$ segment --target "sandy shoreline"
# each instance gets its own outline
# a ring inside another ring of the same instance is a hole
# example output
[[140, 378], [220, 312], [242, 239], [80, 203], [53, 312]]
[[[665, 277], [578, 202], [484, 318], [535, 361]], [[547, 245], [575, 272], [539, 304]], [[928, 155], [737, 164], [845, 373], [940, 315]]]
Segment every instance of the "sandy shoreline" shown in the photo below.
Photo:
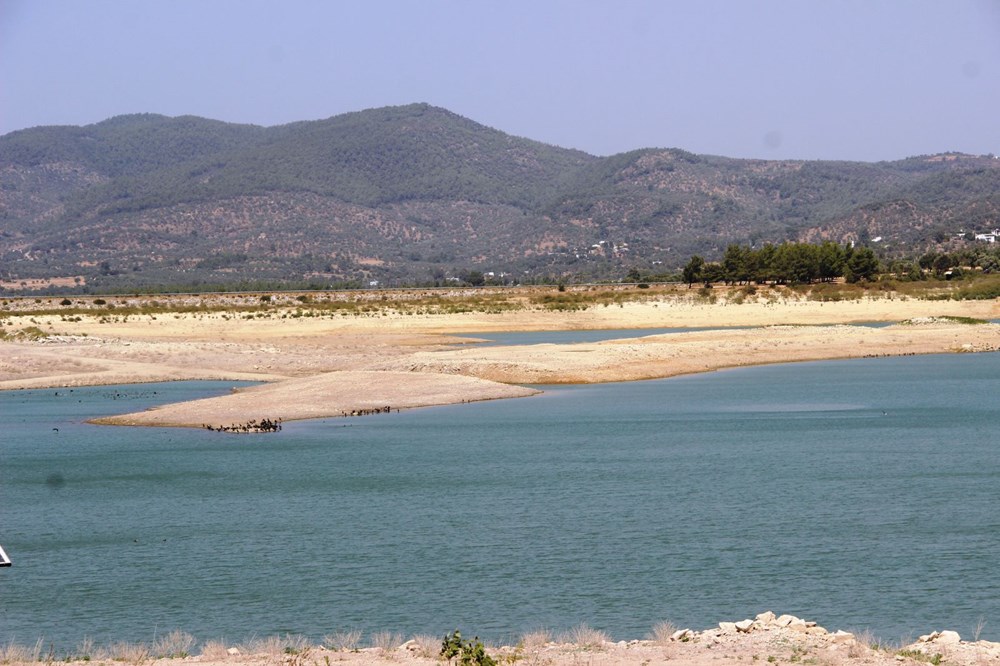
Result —
[[[226, 396], [103, 419], [101, 423], [134, 425], [227, 426], [261, 418], [287, 420], [336, 416], [377, 407], [405, 408], [532, 395], [521, 384], [589, 383], [660, 378], [747, 365], [888, 355], [1000, 351], [1000, 324], [969, 325], [939, 317], [1000, 318], [998, 301], [933, 301], [884, 297], [834, 302], [794, 299], [707, 303], [681, 291], [630, 301], [560, 311], [536, 307], [503, 311], [413, 312], [386, 306], [349, 315], [305, 316], [292, 305], [254, 314], [178, 311], [124, 316], [6, 313], [5, 331], [16, 334], [0, 343], [0, 390], [201, 379], [262, 381], [265, 385]], [[480, 346], [461, 344], [465, 331], [513, 331], [665, 328], [670, 327], [718, 327], [708, 330], [572, 345]], [[16, 331], [30, 327], [49, 336], [36, 341], [17, 338]], [[904, 322], [879, 328], [849, 325], [858, 322]]]

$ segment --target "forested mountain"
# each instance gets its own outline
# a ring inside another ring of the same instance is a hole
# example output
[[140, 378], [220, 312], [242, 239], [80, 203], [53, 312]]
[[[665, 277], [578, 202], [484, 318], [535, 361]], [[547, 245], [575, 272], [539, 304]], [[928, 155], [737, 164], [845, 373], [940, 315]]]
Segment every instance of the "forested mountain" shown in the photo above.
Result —
[[603, 158], [504, 134], [439, 108], [419, 104], [351, 113], [322, 120], [266, 128], [187, 117], [171, 118], [150, 114], [123, 116], [85, 127], [40, 127], [0, 136], [0, 280], [79, 275], [91, 285], [216, 282], [262, 279], [337, 281], [426, 282], [475, 271], [523, 281], [545, 276], [620, 277], [633, 267], [649, 273], [675, 271], [694, 253], [718, 259], [727, 245], [802, 240], [860, 241], [889, 256], [956, 242], [958, 234], [1000, 227], [1000, 159], [947, 153], [879, 163], [742, 160], [692, 154], [678, 149], [645, 149]]

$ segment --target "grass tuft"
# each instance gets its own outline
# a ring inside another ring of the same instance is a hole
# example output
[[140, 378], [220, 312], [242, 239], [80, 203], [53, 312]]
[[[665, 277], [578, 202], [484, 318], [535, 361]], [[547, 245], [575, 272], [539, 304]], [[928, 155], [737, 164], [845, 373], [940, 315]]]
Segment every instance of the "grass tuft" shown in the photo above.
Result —
[[195, 645], [195, 639], [191, 634], [178, 630], [174, 630], [160, 637], [154, 641], [151, 651], [156, 658], [184, 658], [189, 656], [191, 648]]
[[222, 640], [212, 640], [204, 642], [200, 650], [200, 656], [206, 660], [213, 661], [218, 661], [226, 659], [229, 656], [227, 644]]
[[534, 650], [539, 649], [552, 642], [553, 638], [551, 632], [545, 629], [541, 629], [523, 634], [520, 639], [520, 644], [527, 650]]
[[653, 642], [658, 645], [666, 645], [670, 643], [671, 636], [677, 631], [677, 627], [672, 623], [668, 621], [660, 621], [653, 626], [649, 638]]
[[338, 651], [356, 651], [362, 639], [363, 634], [361, 630], [344, 630], [337, 631], [332, 634], [324, 635], [323, 640], [323, 646]]
[[412, 639], [417, 645], [416, 654], [421, 657], [431, 659], [438, 657], [441, 649], [441, 639], [430, 635], [415, 635]]
[[609, 637], [605, 632], [592, 628], [585, 624], [581, 623], [568, 631], [565, 635], [562, 642], [570, 643], [574, 644], [583, 649], [598, 649], [602, 647], [604, 643], [609, 641]]
[[0, 644], [0, 664], [14, 664], [40, 661], [43, 645], [43, 639], [39, 638], [34, 645], [30, 646], [19, 645], [11, 641], [6, 644]]
[[401, 646], [404, 640], [401, 634], [387, 631], [380, 631], [371, 635], [371, 647], [377, 648], [386, 654], [392, 653]]
[[140, 664], [150, 658], [150, 654], [149, 647], [142, 643], [122, 642], [112, 643], [106, 650], [107, 655], [107, 659], [134, 664]]

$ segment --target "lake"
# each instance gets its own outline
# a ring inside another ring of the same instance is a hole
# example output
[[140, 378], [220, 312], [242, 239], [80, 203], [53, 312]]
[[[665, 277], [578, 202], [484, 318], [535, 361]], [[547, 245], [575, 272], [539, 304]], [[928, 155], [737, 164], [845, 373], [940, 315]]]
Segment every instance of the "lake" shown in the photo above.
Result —
[[354, 418], [286, 423], [280, 434], [236, 435], [198, 430], [106, 427], [83, 424], [86, 418], [227, 391], [233, 384], [200, 382], [0, 393], [0, 541], [15, 564], [0, 571], [0, 642], [32, 643], [40, 636], [69, 651], [87, 635], [99, 643], [147, 640], [173, 629], [230, 642], [291, 631], [317, 640], [340, 629], [442, 634], [455, 629], [499, 642], [542, 627], [558, 631], [584, 622], [619, 639], [641, 638], [661, 619], [697, 629], [771, 610], [816, 620], [827, 628], [870, 629], [889, 641], [949, 627], [969, 638], [980, 617], [987, 621], [981, 637], [1000, 638], [1000, 353], [869, 359], [767, 366], [642, 382], [549, 388], [541, 396]]

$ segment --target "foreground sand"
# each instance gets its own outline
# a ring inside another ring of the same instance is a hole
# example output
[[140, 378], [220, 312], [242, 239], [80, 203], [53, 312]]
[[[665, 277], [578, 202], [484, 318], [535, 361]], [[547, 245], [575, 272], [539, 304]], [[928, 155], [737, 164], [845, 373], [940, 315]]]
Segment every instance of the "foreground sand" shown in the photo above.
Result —
[[[50, 336], [37, 341], [0, 341], [0, 389], [59, 387], [193, 379], [250, 380], [267, 384], [224, 396], [103, 419], [108, 424], [225, 427], [260, 419], [283, 420], [336, 416], [385, 407], [396, 409], [531, 395], [536, 392], [518, 384], [579, 383], [649, 379], [756, 364], [887, 355], [1000, 351], [1000, 324], [968, 325], [939, 317], [1000, 318], [998, 301], [928, 301], [885, 297], [826, 303], [797, 299], [707, 303], [677, 292], [651, 296], [642, 300], [561, 312], [538, 307], [504, 312], [414, 313], [383, 307], [362, 314], [288, 317], [291, 307], [252, 316], [231, 316], [224, 312], [174, 312], [123, 317], [8, 314], [8, 333], [30, 325]], [[665, 327], [738, 327], [750, 328], [687, 332], [584, 344], [489, 347], [459, 344], [467, 331], [618, 329]], [[847, 325], [859, 321], [904, 322], [881, 328]]]
[[[527, 666], [646, 666], [664, 664], [676, 666], [710, 666], [716, 664], [806, 664], [826, 666], [924, 664], [953, 664], [957, 666], [981, 666], [1000, 663], [1000, 643], [978, 640], [963, 640], [955, 631], [932, 631], [925, 635], [894, 644], [883, 643], [866, 632], [830, 631], [798, 617], [764, 612], [751, 619], [729, 622], [701, 631], [677, 629], [664, 623], [654, 629], [654, 636], [645, 640], [612, 642], [606, 636], [583, 625], [554, 640], [546, 631], [525, 635], [516, 646], [490, 647], [486, 650], [498, 666], [523, 663]], [[157, 658], [155, 650], [163, 647], [120, 644], [107, 651], [95, 650], [88, 660], [67, 663], [156, 663], [172, 666], [196, 664], [227, 666], [242, 664], [265, 666], [284, 664], [291, 666], [389, 666], [393, 665], [422, 666], [451, 663], [440, 657], [441, 638], [425, 636], [404, 641], [387, 633], [376, 640], [382, 647], [356, 648], [313, 646], [293, 636], [257, 640], [245, 645], [231, 646], [216, 641], [204, 645], [199, 656], [180, 658]], [[14, 652], [3, 663], [39, 662], [39, 658], [18, 659]]]

